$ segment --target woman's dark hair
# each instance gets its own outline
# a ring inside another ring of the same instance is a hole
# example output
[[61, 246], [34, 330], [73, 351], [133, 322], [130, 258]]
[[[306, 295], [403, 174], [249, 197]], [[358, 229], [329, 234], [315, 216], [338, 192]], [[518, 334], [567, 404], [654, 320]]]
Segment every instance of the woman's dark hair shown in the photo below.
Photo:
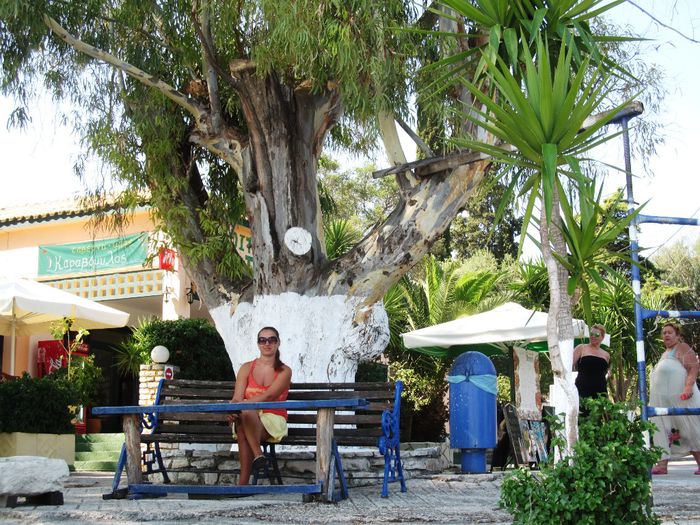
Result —
[[[281, 371], [284, 365], [285, 364], [281, 361], [279, 347], [278, 348], [275, 355], [275, 359], [274, 370], [277, 371]], [[280, 341], [280, 336], [278, 331], [275, 327], [267, 326], [260, 329], [257, 335], [259, 337], [262, 332], [266, 330], [273, 331]]]

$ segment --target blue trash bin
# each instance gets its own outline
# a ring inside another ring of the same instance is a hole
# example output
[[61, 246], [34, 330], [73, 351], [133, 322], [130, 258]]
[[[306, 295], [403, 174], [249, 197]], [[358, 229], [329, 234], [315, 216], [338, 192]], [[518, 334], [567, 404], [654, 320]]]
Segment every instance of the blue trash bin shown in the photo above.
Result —
[[486, 450], [495, 447], [497, 442], [497, 430], [496, 373], [494, 365], [488, 357], [478, 352], [466, 352], [457, 357], [448, 375], [450, 398], [450, 440], [452, 449], [461, 449], [461, 471], [467, 473], [486, 473]]

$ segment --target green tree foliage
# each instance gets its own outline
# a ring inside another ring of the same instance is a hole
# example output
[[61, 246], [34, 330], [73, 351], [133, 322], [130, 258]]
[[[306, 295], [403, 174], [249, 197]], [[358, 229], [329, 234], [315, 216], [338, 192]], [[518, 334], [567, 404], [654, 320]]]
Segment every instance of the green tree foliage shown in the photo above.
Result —
[[341, 170], [338, 162], [323, 156], [319, 163], [319, 174], [325, 193], [329, 195], [333, 202], [333, 206], [327, 218], [347, 220], [355, 230], [363, 232], [375, 224], [383, 222], [398, 201], [398, 188], [394, 179], [389, 177], [375, 179], [371, 177], [371, 172], [376, 168], [372, 165], [351, 170]]
[[234, 376], [231, 363], [221, 338], [214, 327], [208, 321], [201, 319], [159, 320], [153, 319], [140, 324], [134, 331], [131, 337], [122, 344], [122, 352], [127, 353], [129, 365], [122, 371], [126, 374], [135, 372], [135, 363], [144, 364], [150, 361], [150, 352], [157, 345], [164, 345], [170, 352], [169, 363], [181, 368], [177, 377], [181, 379], [232, 380]]
[[[661, 456], [661, 448], [646, 446], [644, 434], [653, 428], [654, 423], [628, 419], [628, 405], [614, 404], [605, 399], [589, 401], [590, 415], [581, 421], [579, 439], [574, 447], [572, 455], [554, 464], [544, 464], [539, 472], [521, 468], [504, 480], [501, 495], [501, 505], [512, 513], [516, 524], [561, 525], [640, 524], [655, 524], [661, 522], [652, 511], [649, 470]], [[555, 445], [562, 446], [562, 440], [556, 436], [562, 425], [555, 425]]]
[[[240, 149], [248, 146], [250, 102], [231, 71], [244, 63], [262, 77], [267, 76], [291, 94], [308, 93], [307, 101], [313, 106], [315, 95], [333, 91], [337, 96], [328, 123], [334, 145], [359, 150], [375, 148], [377, 133], [372, 118], [384, 108], [406, 116], [408, 96], [413, 36], [396, 33], [390, 28], [406, 25], [418, 15], [412, 2], [397, 0], [378, 3], [366, 0], [348, 3], [313, 0], [293, 1], [270, 0], [235, 2], [216, 0], [149, 2], [103, 0], [84, 2], [17, 0], [0, 3], [1, 56], [0, 91], [15, 96], [19, 104], [10, 121], [20, 124], [28, 119], [38, 86], [44, 85], [56, 99], [66, 99], [83, 111], [65, 116], [83, 139], [87, 156], [95, 155], [109, 167], [104, 171], [125, 187], [116, 204], [129, 208], [140, 204], [147, 193], [155, 215], [186, 259], [191, 271], [200, 264], [200, 290], [205, 294], [215, 286], [203, 282], [202, 273], [225, 285], [251, 279], [250, 268], [237, 256], [232, 233], [236, 223], [251, 215], [244, 201], [244, 190], [239, 182]], [[95, 188], [95, 199], [104, 198], [100, 188]], [[82, 171], [84, 158], [75, 167]], [[115, 186], [105, 180], [104, 188]], [[300, 163], [309, 162], [297, 155]]]
[[610, 260], [632, 263], [631, 258], [614, 245], [628, 228], [641, 209], [637, 209], [633, 212], [620, 217], [610, 211], [606, 212], [600, 204], [602, 187], [596, 196], [596, 179], [580, 179], [577, 185], [579, 201], [579, 212], [576, 216], [568, 199], [562, 199], [561, 204], [563, 214], [562, 231], [568, 250], [566, 255], [554, 254], [558, 261], [567, 271], [569, 275], [567, 290], [575, 304], [580, 297], [584, 318], [588, 323], [593, 325], [590, 287], [588, 282], [594, 282], [600, 287], [605, 286], [605, 276], [611, 277], [618, 274], [609, 264]]
[[515, 239], [521, 233], [522, 219], [516, 217], [511, 206], [502, 212], [502, 216], [497, 221], [497, 211], [504, 197], [505, 191], [503, 184], [497, 181], [486, 183], [479, 187], [474, 196], [468, 203], [463, 213], [457, 216], [452, 223], [449, 231], [451, 252], [459, 258], [466, 259], [485, 249], [492, 253], [498, 262], [503, 261], [506, 256], [517, 257], [518, 247]]
[[[671, 298], [671, 310], [700, 310], [700, 237], [691, 244], [682, 241], [678, 241], [660, 250], [653, 258], [653, 262], [659, 270], [661, 280], [669, 286], [673, 294]], [[684, 337], [688, 343], [697, 350], [700, 346], [700, 328], [696, 322], [691, 321], [684, 325]]]
[[90, 355], [85, 357], [79, 356], [74, 356], [73, 365], [69, 368], [60, 368], [50, 376], [57, 381], [64, 381], [67, 385], [72, 397], [72, 403], [77, 406], [87, 407], [96, 405], [99, 401], [99, 397], [102, 386], [105, 380], [102, 369], [94, 364], [94, 355]]
[[336, 259], [341, 256], [350, 251], [360, 237], [359, 231], [355, 229], [348, 220], [340, 219], [329, 219], [324, 226], [324, 233], [326, 252], [330, 260]]

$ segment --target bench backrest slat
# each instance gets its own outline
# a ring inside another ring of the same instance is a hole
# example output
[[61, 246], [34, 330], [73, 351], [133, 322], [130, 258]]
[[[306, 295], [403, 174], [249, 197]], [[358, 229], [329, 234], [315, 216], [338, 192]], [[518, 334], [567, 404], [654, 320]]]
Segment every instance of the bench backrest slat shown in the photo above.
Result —
[[[365, 398], [371, 403], [363, 410], [340, 410], [336, 413], [334, 434], [339, 445], [375, 446], [381, 433], [382, 411], [393, 409], [395, 390], [394, 383], [368, 382], [353, 383], [291, 383], [288, 400], [318, 400], [332, 398]], [[226, 413], [161, 413], [158, 417], [158, 425], [153, 436], [144, 435], [144, 441], [220, 443], [231, 443], [235, 441], [231, 436], [231, 429], [226, 420]], [[230, 402], [235, 384], [233, 381], [211, 381], [174, 379], [163, 381], [160, 392], [159, 405], [181, 405]], [[289, 435], [282, 443], [311, 445], [315, 443], [315, 428], [316, 412], [311, 410], [290, 410], [288, 419]]]

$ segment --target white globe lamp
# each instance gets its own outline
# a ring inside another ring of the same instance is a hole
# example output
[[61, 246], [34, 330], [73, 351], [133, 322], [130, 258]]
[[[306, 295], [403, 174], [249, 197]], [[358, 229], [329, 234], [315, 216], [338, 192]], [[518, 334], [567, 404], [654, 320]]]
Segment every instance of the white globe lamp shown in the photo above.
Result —
[[170, 355], [169, 350], [165, 346], [161, 345], [157, 345], [152, 349], [151, 354], [151, 358], [154, 363], [167, 363]]

